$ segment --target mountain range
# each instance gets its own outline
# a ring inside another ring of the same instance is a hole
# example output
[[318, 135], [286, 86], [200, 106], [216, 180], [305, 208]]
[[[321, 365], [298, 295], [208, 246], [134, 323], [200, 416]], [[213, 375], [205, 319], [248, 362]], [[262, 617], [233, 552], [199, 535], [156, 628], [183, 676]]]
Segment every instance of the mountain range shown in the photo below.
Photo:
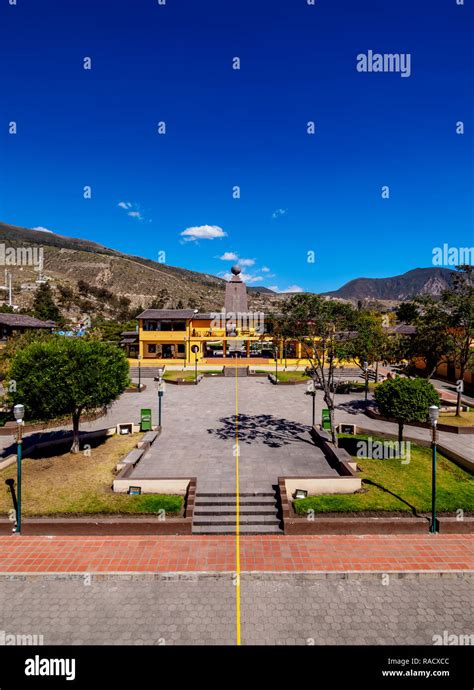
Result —
[[445, 268], [436, 267], [417, 268], [397, 276], [385, 278], [358, 278], [350, 281], [337, 290], [325, 293], [325, 295], [353, 301], [366, 299], [386, 301], [403, 301], [408, 300], [418, 295], [427, 294], [435, 297], [440, 295], [442, 291], [450, 286], [452, 277], [453, 271]]
[[[131, 309], [149, 306], [158, 297], [163, 308], [189, 307], [205, 311], [220, 309], [224, 302], [225, 281], [217, 276], [168, 265], [137, 256], [129, 255], [88, 240], [74, 238], [36, 229], [29, 229], [0, 223], [0, 243], [8, 247], [34, 247], [43, 249], [43, 275], [60, 295], [74, 293], [66, 310], [71, 317], [87, 311], [108, 316], [108, 293], [129, 303]], [[383, 278], [358, 278], [347, 283], [337, 290], [325, 293], [327, 297], [353, 301], [362, 300], [392, 302], [407, 300], [419, 294], [437, 295], [450, 284], [452, 270], [436, 267], [415, 269], [398, 276]], [[37, 268], [30, 266], [11, 266], [14, 303], [23, 308], [30, 308], [39, 275]], [[278, 303], [288, 296], [263, 287], [248, 287], [249, 307], [254, 310], [270, 310], [278, 307]]]

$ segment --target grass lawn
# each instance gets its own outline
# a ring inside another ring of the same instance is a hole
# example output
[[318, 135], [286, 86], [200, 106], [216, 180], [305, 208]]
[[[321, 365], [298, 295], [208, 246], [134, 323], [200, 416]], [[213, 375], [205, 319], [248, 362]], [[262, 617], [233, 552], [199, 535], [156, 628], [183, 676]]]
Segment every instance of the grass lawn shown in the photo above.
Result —
[[[178, 379], [182, 379], [188, 381], [195, 381], [195, 371], [173, 370], [169, 371], [165, 371], [163, 378], [165, 380], [172, 380], [174, 381]], [[200, 371], [197, 375], [199, 376]]]
[[474, 426], [474, 411], [470, 411], [468, 412], [461, 412], [460, 416], [452, 415], [446, 415], [440, 414], [439, 423], [450, 425], [459, 426]]
[[[309, 380], [310, 377], [303, 371], [291, 371], [289, 370], [285, 371], [278, 369], [278, 381], [286, 382], [289, 381], [304, 381]], [[267, 370], [255, 369], [255, 373], [266, 374], [270, 374], [275, 375], [275, 370], [274, 368], [271, 370]]]
[[[180, 496], [168, 495], [150, 495], [132, 496], [113, 493], [111, 487], [114, 476], [114, 469], [119, 460], [135, 446], [141, 434], [110, 436], [104, 443], [92, 449], [89, 458], [80, 453], [75, 455], [69, 453], [44, 459], [23, 459], [22, 508], [23, 514], [29, 516], [106, 514], [151, 514], [163, 509], [170, 515], [181, 513], [184, 499]], [[6, 514], [13, 508], [11, 495], [4, 482], [8, 478], [16, 478], [16, 465], [12, 465], [0, 472], [0, 514]]]
[[[316, 496], [294, 501], [294, 506], [297, 513], [303, 515], [310, 509], [321, 512], [391, 511], [413, 513], [415, 509], [417, 513], [431, 512], [431, 449], [411, 444], [411, 459], [409, 464], [401, 464], [400, 459], [372, 459], [356, 458], [362, 480], [362, 490], [354, 494]], [[438, 453], [437, 474], [437, 508], [439, 512], [454, 512], [459, 509], [469, 512], [474, 511], [474, 477]], [[352, 438], [368, 438], [362, 436]]]
[[[181, 379], [187, 381], [195, 381], [195, 370], [171, 370], [164, 373], [163, 378], [165, 380], [174, 380]], [[222, 374], [222, 369], [217, 370], [206, 370], [198, 371], [198, 375], [213, 375]]]

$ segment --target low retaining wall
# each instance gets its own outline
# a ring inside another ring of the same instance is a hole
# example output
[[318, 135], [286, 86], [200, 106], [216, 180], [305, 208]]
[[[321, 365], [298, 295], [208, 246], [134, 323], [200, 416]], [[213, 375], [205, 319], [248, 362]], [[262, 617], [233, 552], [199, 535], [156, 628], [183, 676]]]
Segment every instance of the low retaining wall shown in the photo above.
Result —
[[[23, 424], [22, 431], [24, 434], [36, 431], [43, 431], [54, 428], [60, 428], [62, 424], [70, 424], [72, 419], [68, 417], [44, 422], [40, 422], [29, 424]], [[2, 427], [0, 427], [0, 436], [12, 436], [17, 434], [17, 421], [9, 421]], [[103, 417], [106, 413], [102, 411], [81, 416], [80, 421], [81, 423], [94, 421]]]
[[[471, 473], [474, 473], [474, 459], [471, 459], [451, 449], [442, 443], [437, 442], [437, 447], [438, 451], [457, 465]], [[394, 433], [370, 429], [356, 425], [356, 433], [359, 434], [383, 438], [390, 440], [398, 440], [398, 435]], [[408, 432], [404, 432], [404, 441], [410, 441], [424, 447], [431, 447], [431, 440], [418, 438], [412, 435]]]
[[[474, 426], [470, 426], [448, 425], [438, 421], [437, 427], [438, 431], [464, 435], [474, 435]], [[369, 408], [365, 410], [365, 414], [369, 417], [375, 420], [385, 421], [397, 424], [398, 422], [394, 419], [384, 417], [372, 409]], [[407, 422], [404, 426], [411, 426], [428, 429], [431, 429], [431, 425], [426, 422]]]
[[146, 384], [142, 383], [141, 382], [141, 387], [139, 390], [138, 386], [133, 386], [126, 388], [124, 392], [127, 393], [137, 393], [142, 392], [147, 389], [147, 388]]
[[[29, 458], [33, 453], [42, 448], [49, 448], [64, 445], [73, 439], [66, 437], [62, 437], [62, 438], [39, 442], [28, 446], [24, 443], [23, 450], [23, 459]], [[116, 427], [112, 427], [93, 431], [80, 433], [80, 444], [88, 440], [115, 435], [117, 432]], [[11, 465], [16, 463], [17, 458], [16, 454], [8, 456], [0, 461], [0, 471]], [[72, 430], [70, 434], [72, 438]]]
[[345, 476], [331, 476], [313, 477], [285, 477], [286, 491], [289, 496], [293, 496], [297, 488], [298, 489], [306, 490], [310, 496], [326, 494], [346, 494], [353, 493], [361, 489], [361, 480], [359, 477]]
[[357, 463], [345, 449], [336, 447], [332, 442], [331, 438], [327, 432], [313, 425], [311, 431], [311, 435], [316, 444], [322, 451], [331, 466], [342, 476], [357, 477]]

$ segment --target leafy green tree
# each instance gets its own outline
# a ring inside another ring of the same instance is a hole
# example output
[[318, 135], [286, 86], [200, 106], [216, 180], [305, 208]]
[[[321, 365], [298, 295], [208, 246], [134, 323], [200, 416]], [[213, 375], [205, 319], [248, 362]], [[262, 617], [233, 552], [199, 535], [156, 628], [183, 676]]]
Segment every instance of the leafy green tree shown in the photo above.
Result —
[[43, 320], [51, 320], [59, 323], [62, 319], [60, 311], [54, 300], [50, 284], [46, 282], [44, 283], [40, 283], [36, 289], [33, 304], [33, 312], [36, 317]]
[[403, 429], [405, 424], [411, 422], [424, 422], [428, 421], [429, 407], [435, 405], [439, 406], [440, 402], [439, 394], [430, 382], [422, 378], [405, 378], [397, 377], [393, 379], [388, 379], [376, 387], [374, 397], [380, 412], [384, 416], [395, 420], [398, 424], [398, 441], [403, 442]]
[[62, 285], [58, 284], [57, 288], [59, 295], [59, 302], [60, 306], [66, 309], [70, 309], [74, 301], [74, 291], [70, 285], [66, 284]]
[[[473, 267], [469, 265], [458, 266], [453, 278], [451, 287], [443, 292], [441, 298], [441, 304], [447, 310], [450, 328], [451, 354], [455, 365], [459, 367], [459, 377], [462, 381], [467, 370], [474, 365], [474, 351], [473, 347], [474, 335], [474, 284]], [[462, 391], [458, 390], [457, 398], [456, 415], [460, 414], [461, 409]]]
[[337, 446], [337, 437], [334, 418], [334, 405], [335, 389], [334, 373], [337, 359], [343, 357], [348, 339], [352, 338], [352, 331], [354, 324], [354, 309], [348, 304], [323, 298], [313, 294], [299, 293], [282, 303], [280, 314], [273, 317], [272, 330], [275, 343], [290, 339], [301, 342], [303, 356], [307, 359], [311, 376], [320, 384], [330, 417], [332, 440]]
[[73, 440], [71, 452], [79, 452], [79, 425], [81, 414], [101, 408], [107, 408], [124, 390], [128, 384], [129, 376], [128, 363], [123, 351], [111, 344], [81, 339], [55, 336], [44, 342], [34, 342], [16, 353], [10, 369], [10, 378], [16, 382], [16, 391], [13, 395], [13, 403], [24, 403], [26, 417], [48, 420], [67, 415], [72, 416], [73, 430]]
[[412, 324], [417, 318], [419, 314], [419, 310], [418, 305], [414, 302], [405, 302], [400, 304], [396, 310], [396, 316], [398, 321], [408, 324]]
[[7, 339], [5, 346], [0, 349], [0, 379], [4, 381], [10, 379], [10, 371], [11, 365], [17, 353], [32, 343], [35, 342], [48, 340], [54, 337], [47, 330], [41, 329], [28, 329], [23, 333], [15, 333]]
[[12, 306], [5, 304], [4, 304], [0, 306], [0, 313], [14, 313], [15, 310], [14, 310]]
[[344, 347], [341, 346], [341, 350], [340, 359], [347, 361], [353, 361], [364, 372], [364, 361], [371, 365], [375, 365], [378, 371], [378, 363], [387, 359], [388, 355], [389, 337], [383, 329], [381, 316], [375, 312], [358, 310], [354, 318], [354, 326], [355, 332], [352, 337], [348, 337]]
[[431, 379], [440, 365], [448, 361], [452, 352], [453, 345], [449, 314], [442, 306], [441, 302], [426, 296], [417, 300], [419, 307], [419, 313], [413, 324], [416, 329], [415, 334], [405, 337], [401, 341], [401, 352], [407, 360], [421, 359], [425, 364], [424, 373], [427, 379]]

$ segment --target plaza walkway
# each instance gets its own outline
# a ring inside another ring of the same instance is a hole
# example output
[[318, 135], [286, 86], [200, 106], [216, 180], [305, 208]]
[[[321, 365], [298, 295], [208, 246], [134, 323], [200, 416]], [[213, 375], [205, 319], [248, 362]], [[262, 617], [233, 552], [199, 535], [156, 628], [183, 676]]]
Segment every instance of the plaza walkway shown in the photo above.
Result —
[[[359, 536], [337, 535], [307, 536], [247, 536], [239, 538], [240, 572], [356, 572], [463, 571], [474, 570], [474, 535], [428, 535], [371, 535]], [[62, 573], [139, 572], [143, 573], [190, 572], [236, 572], [236, 540], [231, 537], [198, 536], [184, 537], [163, 536], [157, 537], [10, 537], [0, 537], [0, 573]]]
[[[61, 576], [0, 577], [0, 620], [3, 631], [19, 634], [42, 635], [44, 645], [235, 645], [239, 635], [242, 645], [401, 645], [398, 656], [405, 654], [403, 645], [432, 645], [446, 630], [451, 635], [465, 636], [472, 632], [472, 576], [457, 574], [444, 575], [392, 576], [369, 575], [346, 578], [338, 576], [263, 574], [244, 574], [241, 579], [240, 626], [236, 626], [237, 610], [233, 575], [147, 576], [100, 575], [87, 578], [80, 576]], [[322, 656], [316, 650], [312, 656], [316, 669]]]
[[235, 478], [236, 409], [238, 411], [239, 469], [240, 492], [269, 492], [280, 476], [326, 476], [335, 474], [322, 453], [311, 440], [308, 416], [308, 399], [304, 394], [305, 386], [298, 386], [299, 405], [295, 403], [295, 397], [286, 395], [288, 389], [274, 387], [264, 378], [238, 378], [238, 408], [236, 398], [236, 381], [232, 378], [205, 379], [197, 386], [182, 387], [167, 384], [162, 433], [157, 443], [135, 469], [133, 478], [164, 476], [197, 476], [198, 492], [235, 492]]

